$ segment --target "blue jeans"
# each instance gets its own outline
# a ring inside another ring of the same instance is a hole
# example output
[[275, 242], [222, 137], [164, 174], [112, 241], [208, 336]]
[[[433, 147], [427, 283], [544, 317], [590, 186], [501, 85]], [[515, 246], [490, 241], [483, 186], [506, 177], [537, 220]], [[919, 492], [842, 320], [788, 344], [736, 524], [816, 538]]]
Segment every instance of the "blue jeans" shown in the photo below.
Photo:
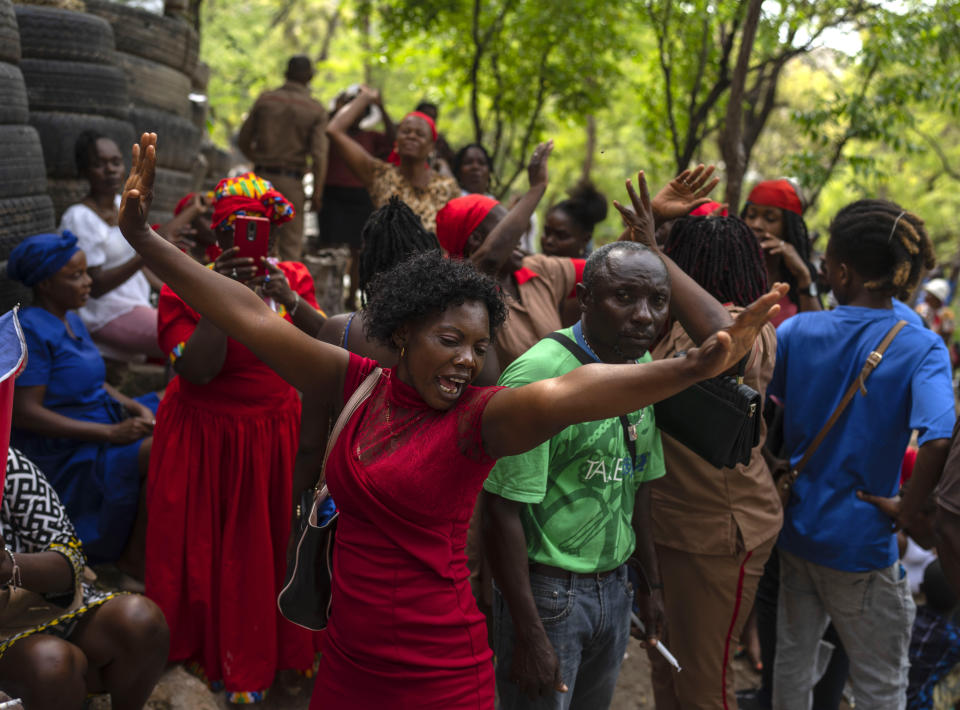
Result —
[[828, 624], [832, 622], [849, 656], [851, 681], [857, 706], [872, 710], [904, 710], [906, 703], [909, 640], [915, 613], [915, 607], [907, 580], [898, 563], [884, 569], [867, 572], [845, 572], [812, 563], [780, 549], [780, 584], [777, 623], [777, 643], [773, 683], [773, 710], [809, 710], [812, 700], [811, 690], [816, 682], [814, 661], [820, 640]]
[[603, 710], [610, 705], [629, 637], [629, 615], [633, 598], [633, 591], [624, 565], [605, 577], [558, 579], [530, 572], [532, 594], [547, 635], [559, 659], [561, 678], [569, 689], [567, 693], [554, 692], [546, 697], [531, 701], [509, 680], [515, 642], [513, 622], [505, 601], [495, 584], [493, 604], [494, 650], [496, 657], [496, 678], [501, 710]]

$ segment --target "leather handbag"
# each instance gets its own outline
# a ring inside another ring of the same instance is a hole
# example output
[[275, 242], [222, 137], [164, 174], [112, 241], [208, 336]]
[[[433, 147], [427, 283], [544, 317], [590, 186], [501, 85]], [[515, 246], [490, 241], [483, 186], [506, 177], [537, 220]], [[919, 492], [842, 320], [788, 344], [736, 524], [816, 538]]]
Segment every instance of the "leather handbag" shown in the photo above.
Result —
[[889, 330], [877, 348], [869, 353], [860, 372], [847, 389], [831, 416], [821, 429], [796, 465], [791, 467], [788, 460], [769, 461], [776, 488], [784, 509], [789, 501], [793, 486], [801, 472], [859, 389], [862, 397], [868, 393], [865, 384], [867, 378], [880, 363], [886, 350], [903, 327], [908, 323], [904, 320], [900, 320]]
[[654, 404], [657, 427], [716, 468], [731, 468], [738, 464], [749, 464], [753, 448], [759, 444], [761, 420], [761, 398], [757, 391], [743, 383], [747, 360], [746, 356], [739, 362], [737, 376], [722, 375], [702, 381], [668, 398]]
[[[325, 629], [331, 612], [332, 582], [332, 565], [339, 512], [334, 509], [325, 481], [325, 470], [328, 457], [341, 431], [363, 401], [369, 397], [381, 375], [383, 369], [375, 368], [354, 392], [343, 408], [328, 438], [320, 475], [316, 485], [303, 493], [297, 511], [299, 539], [292, 559], [288, 564], [285, 579], [277, 600], [278, 608], [284, 617], [295, 624], [313, 631]], [[329, 515], [320, 516], [329, 511]]]

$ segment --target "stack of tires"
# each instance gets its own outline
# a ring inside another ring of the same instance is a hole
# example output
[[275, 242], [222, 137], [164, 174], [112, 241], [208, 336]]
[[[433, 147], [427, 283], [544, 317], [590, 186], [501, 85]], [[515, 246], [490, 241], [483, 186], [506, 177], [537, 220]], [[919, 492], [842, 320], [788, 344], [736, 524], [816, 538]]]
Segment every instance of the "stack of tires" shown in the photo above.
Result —
[[35, 129], [28, 125], [28, 103], [24, 78], [19, 66], [21, 51], [17, 22], [11, 0], [0, 0], [0, 312], [4, 312], [17, 303], [29, 303], [31, 293], [18, 283], [6, 280], [6, 260], [14, 247], [25, 237], [36, 233], [53, 231], [55, 225], [54, 208], [46, 191], [46, 173], [40, 139]]
[[21, 66], [25, 77], [30, 108], [30, 123], [39, 133], [46, 165], [47, 185], [58, 219], [66, 208], [84, 198], [88, 191], [88, 183], [78, 175], [74, 146], [79, 134], [87, 130], [94, 130], [114, 140], [126, 151], [134, 136], [133, 126], [128, 122], [129, 101], [124, 73], [114, 64], [114, 41], [112, 29], [106, 21], [81, 12], [45, 6], [17, 4], [15, 8], [19, 27], [22, 57]]
[[137, 135], [148, 130], [158, 133], [158, 166], [151, 220], [155, 222], [166, 221], [180, 197], [200, 186], [194, 172], [203, 134], [202, 128], [194, 124], [190, 98], [192, 78], [197, 66], [199, 43], [196, 31], [182, 19], [157, 15], [141, 9], [105, 0], [86, 0], [87, 12], [105, 20], [112, 26], [116, 45], [115, 61], [126, 76], [131, 107], [128, 115]]

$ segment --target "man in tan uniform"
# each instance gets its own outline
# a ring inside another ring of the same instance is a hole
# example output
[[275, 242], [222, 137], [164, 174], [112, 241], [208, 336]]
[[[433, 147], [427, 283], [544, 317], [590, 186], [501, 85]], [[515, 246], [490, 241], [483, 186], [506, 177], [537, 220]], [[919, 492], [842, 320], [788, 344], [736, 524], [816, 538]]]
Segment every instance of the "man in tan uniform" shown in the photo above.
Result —
[[316, 212], [320, 207], [327, 166], [327, 139], [325, 133], [328, 114], [324, 106], [312, 97], [308, 85], [313, 76], [312, 61], [305, 55], [296, 55], [289, 60], [285, 83], [277, 89], [263, 93], [255, 102], [239, 132], [238, 146], [245, 156], [254, 163], [254, 172], [271, 182], [294, 206], [296, 213], [294, 219], [277, 227], [276, 249], [282, 260], [300, 261], [302, 255], [305, 196], [302, 182], [309, 160], [315, 186], [310, 209]]

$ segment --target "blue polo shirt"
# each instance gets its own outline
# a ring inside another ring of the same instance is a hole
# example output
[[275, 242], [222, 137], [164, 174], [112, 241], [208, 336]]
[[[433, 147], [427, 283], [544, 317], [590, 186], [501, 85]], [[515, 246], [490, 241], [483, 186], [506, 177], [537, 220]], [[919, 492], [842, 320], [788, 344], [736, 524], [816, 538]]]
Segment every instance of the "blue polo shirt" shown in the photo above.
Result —
[[[912, 430], [919, 431], [919, 443], [951, 436], [955, 417], [949, 356], [941, 338], [931, 331], [908, 322], [889, 347], [881, 362], [866, 382], [867, 396], [856, 395], [799, 476], [787, 507], [779, 544], [786, 551], [818, 564], [844, 571], [868, 571], [886, 568], [897, 559], [896, 541], [889, 519], [871, 504], [857, 500], [856, 490], [891, 497], [898, 489], [900, 467]], [[841, 306], [832, 311], [800, 313], [781, 324], [777, 331], [777, 360], [767, 394], [777, 398], [785, 405], [784, 440], [792, 465], [798, 461], [835, 408], [867, 358], [901, 316], [895, 310]]]

